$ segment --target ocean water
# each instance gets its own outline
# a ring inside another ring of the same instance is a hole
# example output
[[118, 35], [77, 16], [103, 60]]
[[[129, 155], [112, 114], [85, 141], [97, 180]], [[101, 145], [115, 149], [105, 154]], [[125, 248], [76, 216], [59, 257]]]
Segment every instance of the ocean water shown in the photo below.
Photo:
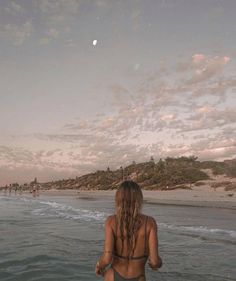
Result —
[[[63, 197], [49, 197], [43, 196], [35, 198], [26, 195], [8, 197], [0, 193], [0, 281], [43, 281], [102, 280], [95, 276], [94, 266], [102, 251], [104, 234], [103, 229], [106, 216], [113, 213], [113, 199], [84, 200], [67, 196]], [[159, 250], [164, 263], [163, 267], [157, 273], [146, 267], [147, 281], [159, 280], [164, 281], [221, 281], [236, 280], [236, 228], [235, 219], [236, 211], [228, 209], [206, 208], [179, 206], [144, 204], [143, 212], [155, 217], [158, 223], [159, 241]]]

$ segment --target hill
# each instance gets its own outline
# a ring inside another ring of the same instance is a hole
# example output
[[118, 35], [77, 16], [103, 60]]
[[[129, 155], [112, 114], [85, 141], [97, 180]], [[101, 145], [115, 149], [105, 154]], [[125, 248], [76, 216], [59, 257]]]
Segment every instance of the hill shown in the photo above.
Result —
[[[156, 190], [190, 189], [194, 185], [196, 186], [201, 185], [212, 180], [211, 186], [215, 188], [219, 186], [225, 186], [226, 179], [236, 178], [236, 159], [226, 160], [222, 162], [214, 161], [198, 161], [196, 156], [183, 157], [168, 157], [155, 162], [152, 156], [150, 161], [142, 163], [133, 163], [126, 167], [120, 167], [119, 169], [111, 171], [108, 167], [106, 171], [101, 170], [74, 178], [54, 181], [43, 183], [37, 183], [37, 178], [29, 184], [24, 184], [23, 189], [30, 189], [35, 184], [40, 185], [41, 189], [49, 190], [50, 189], [59, 189], [94, 190], [107, 190], [116, 189], [121, 182], [126, 179], [131, 179], [137, 182], [143, 189]], [[214, 183], [215, 177], [221, 175], [224, 177], [224, 182], [220, 182]], [[227, 188], [233, 190], [235, 189], [235, 183], [233, 187], [228, 179], [227, 184]], [[15, 186], [18, 183], [14, 183]]]
[[134, 162], [130, 165], [113, 171], [108, 168], [106, 171], [101, 170], [71, 179], [66, 179], [50, 182], [40, 184], [42, 189], [61, 189], [96, 190], [101, 190], [116, 189], [119, 184], [125, 179], [131, 179], [137, 182], [143, 189], [156, 190], [170, 190], [179, 188], [184, 189], [191, 189], [192, 185], [202, 181], [210, 179], [209, 174], [205, 171], [210, 169], [213, 175], [225, 175], [228, 177], [236, 177], [236, 159], [230, 160], [226, 160], [222, 162], [212, 161], [198, 161], [196, 156], [191, 156], [187, 157], [183, 156], [178, 158], [168, 157], [163, 160], [161, 159], [155, 163], [152, 157], [150, 161], [142, 163], [136, 163]]

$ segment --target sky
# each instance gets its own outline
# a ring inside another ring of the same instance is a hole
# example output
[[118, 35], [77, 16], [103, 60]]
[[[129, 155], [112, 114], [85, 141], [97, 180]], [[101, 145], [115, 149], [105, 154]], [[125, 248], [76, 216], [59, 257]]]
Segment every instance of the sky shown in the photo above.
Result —
[[[109, 167], [113, 169], [128, 165], [133, 162], [149, 161], [152, 155], [157, 162], [160, 158], [196, 155], [200, 161], [209, 160], [221, 161], [236, 158], [236, 22], [235, 18], [236, 0], [202, 0], [71, 0], [0, 0], [0, 185], [16, 182], [28, 182], [36, 177], [42, 182], [65, 178], [69, 178]], [[93, 45], [93, 40], [97, 40], [97, 44]]]

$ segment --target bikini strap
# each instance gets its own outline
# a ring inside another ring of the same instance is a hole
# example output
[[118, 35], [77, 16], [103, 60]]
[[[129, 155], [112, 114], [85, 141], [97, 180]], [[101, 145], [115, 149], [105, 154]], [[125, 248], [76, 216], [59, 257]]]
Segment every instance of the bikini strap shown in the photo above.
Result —
[[113, 250], [113, 256], [115, 254], [116, 248], [117, 233], [117, 219], [115, 214], [114, 216], [114, 228], [112, 232], [113, 232], [114, 241]]
[[116, 248], [117, 234], [117, 228], [118, 222], [117, 221], [117, 217], [115, 214], [115, 222], [114, 235], [114, 250]]
[[147, 224], [148, 216], [146, 216], [145, 223], [145, 235], [144, 250], [144, 254], [145, 256], [147, 252], [146, 247], [147, 249]]
[[117, 216], [115, 214], [115, 239], [117, 236], [117, 223], [118, 225], [117, 220]]

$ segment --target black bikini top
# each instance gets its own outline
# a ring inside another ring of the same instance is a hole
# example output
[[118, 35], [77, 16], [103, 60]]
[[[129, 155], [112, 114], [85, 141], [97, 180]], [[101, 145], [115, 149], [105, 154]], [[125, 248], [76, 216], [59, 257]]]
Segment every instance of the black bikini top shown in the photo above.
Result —
[[[129, 260], [134, 260], [148, 258], [148, 255], [146, 250], [147, 240], [147, 224], [148, 216], [146, 216], [145, 223], [145, 229], [144, 246], [144, 255], [140, 256], [124, 256], [120, 255], [115, 252], [113, 252], [113, 256], [117, 257], [118, 258]], [[116, 221], [116, 225], [115, 229], [116, 233], [115, 238], [116, 240], [117, 234], [117, 220], [114, 221]]]

